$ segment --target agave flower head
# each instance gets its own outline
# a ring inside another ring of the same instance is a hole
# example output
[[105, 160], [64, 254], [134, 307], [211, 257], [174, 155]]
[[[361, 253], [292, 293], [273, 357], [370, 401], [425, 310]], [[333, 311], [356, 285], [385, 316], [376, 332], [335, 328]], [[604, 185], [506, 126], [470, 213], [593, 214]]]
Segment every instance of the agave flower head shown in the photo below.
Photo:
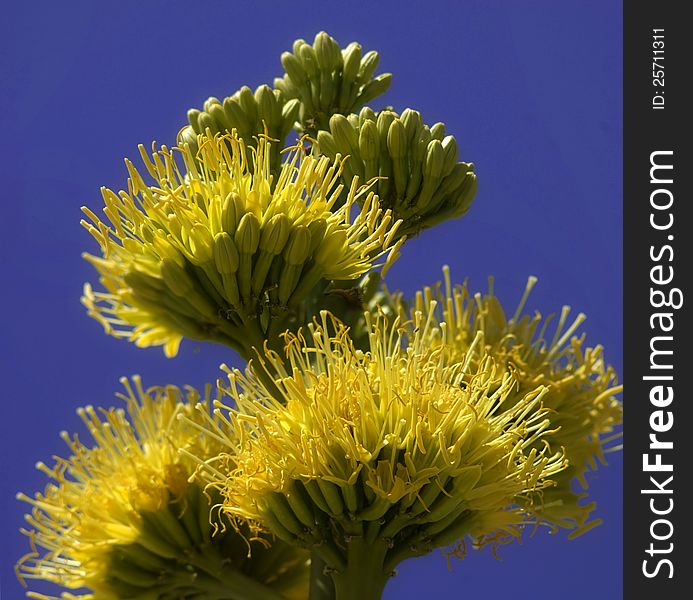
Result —
[[[582, 313], [570, 320], [570, 307], [563, 306], [556, 324], [552, 326], [554, 314], [544, 319], [538, 311], [531, 315], [524, 312], [528, 297], [537, 279], [530, 276], [521, 300], [509, 319], [493, 290], [493, 279], [488, 294], [470, 294], [465, 284], [452, 287], [448, 268], [444, 266], [445, 284], [425, 288], [416, 294], [411, 311], [422, 311], [435, 325], [430, 328], [429, 345], [444, 346], [458, 361], [467, 355], [480, 334], [482, 338], [471, 364], [481, 362], [489, 354], [499, 364], [513, 369], [516, 374], [519, 397], [540, 384], [548, 388], [542, 404], [548, 409], [552, 432], [546, 438], [554, 447], [564, 447], [569, 467], [557, 476], [558, 485], [543, 491], [535, 502], [543, 519], [557, 526], [573, 530], [571, 536], [579, 535], [600, 522], [589, 517], [597, 505], [583, 502], [586, 494], [573, 491], [575, 480], [587, 489], [586, 473], [604, 462], [604, 449], [615, 450], [610, 444], [621, 436], [615, 431], [622, 420], [622, 405], [617, 396], [622, 390], [614, 370], [604, 359], [602, 346], [586, 347], [584, 334], [579, 336], [575, 334], [585, 317]], [[400, 296], [395, 296], [392, 300], [400, 314], [407, 314], [407, 309]], [[512, 398], [504, 406], [512, 407]], [[408, 335], [416, 336], [411, 328]]]
[[[175, 598], [225, 587], [230, 591], [243, 586], [256, 586], [273, 599], [278, 589], [301, 597], [306, 585], [306, 557], [280, 544], [271, 546], [266, 538], [249, 544], [246, 525], [235, 530], [227, 528], [217, 519], [210, 519], [210, 499], [199, 484], [190, 481], [196, 466], [181, 450], [210, 458], [220, 450], [220, 441], [200, 433], [201, 413], [195, 406], [208, 406], [209, 388], [202, 399], [191, 387], [184, 392], [172, 386], [144, 390], [138, 377], [131, 383], [125, 379], [127, 409], [97, 410], [91, 406], [78, 410], [95, 442], [93, 447], [86, 446], [74, 435], [62, 434], [72, 453], [68, 459], [58, 458], [52, 467], [39, 462], [38, 468], [52, 478], [45, 491], [32, 498], [20, 493], [18, 497], [34, 506], [26, 518], [31, 528], [23, 531], [30, 539], [31, 551], [20, 560], [16, 571], [21, 580], [44, 579], [69, 589], [90, 588], [98, 599], [123, 598], [157, 593], [156, 598]], [[254, 579], [252, 573], [262, 573], [262, 564], [278, 555], [274, 570]]]
[[337, 585], [353, 585], [357, 578], [353, 558], [355, 543], [368, 555], [368, 575], [386, 581], [392, 569], [401, 559], [452, 543], [461, 549], [467, 536], [482, 544], [515, 536], [531, 511], [513, 507], [514, 500], [551, 485], [551, 477], [565, 467], [561, 455], [540, 442], [549, 423], [540, 406], [545, 390], [540, 387], [527, 393], [508, 411], [499, 410], [516, 385], [512, 372], [501, 373], [490, 357], [470, 371], [469, 360], [450, 362], [445, 347], [428, 348], [429, 325], [419, 312], [413, 325], [418, 333], [405, 347], [397, 327], [388, 328], [380, 317], [368, 323], [370, 347], [366, 352], [355, 349], [346, 327], [324, 311], [308, 332], [285, 336], [287, 362], [270, 352], [265, 365], [282, 397], [276, 399], [253, 372], [229, 371], [230, 384], [225, 390], [238, 406], [234, 409], [217, 401], [217, 416], [227, 422], [227, 448], [219, 458], [201, 466], [201, 473], [224, 498], [223, 509], [230, 515], [264, 522], [273, 533], [290, 543], [310, 547], [326, 561]]
[[[334, 208], [342, 189], [338, 182], [343, 163], [305, 155], [301, 146], [290, 149], [276, 181], [270, 172], [270, 139], [260, 138], [250, 150], [235, 133], [199, 136], [196, 155], [186, 143], [172, 150], [164, 146], [150, 155], [140, 146], [141, 157], [153, 182], [149, 184], [128, 160], [128, 190], [117, 193], [103, 188], [107, 225], [88, 209], [83, 209], [93, 223], [82, 222], [99, 242], [103, 257], [84, 255], [97, 269], [106, 292], [95, 292], [90, 285], [85, 286], [83, 301], [90, 315], [100, 321], [108, 333], [134, 341], [138, 346], [163, 345], [168, 357], [176, 354], [182, 337], [227, 343], [248, 357], [252, 346], [261, 347], [265, 339], [273, 340], [319, 283], [331, 280], [353, 280], [379, 264], [378, 259], [384, 257], [384, 271], [396, 257], [402, 240], [396, 240], [397, 226], [390, 212], [381, 209], [376, 195], [352, 180], [345, 205]], [[355, 216], [357, 199], [362, 206]]]

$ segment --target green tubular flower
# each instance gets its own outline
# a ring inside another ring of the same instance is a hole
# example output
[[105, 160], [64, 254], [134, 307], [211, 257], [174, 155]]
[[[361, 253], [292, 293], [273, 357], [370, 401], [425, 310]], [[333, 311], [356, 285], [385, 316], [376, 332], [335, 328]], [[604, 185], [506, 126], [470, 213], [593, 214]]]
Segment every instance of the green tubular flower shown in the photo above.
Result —
[[[236, 530], [210, 514], [210, 497], [192, 478], [197, 464], [187, 454], [209, 458], [216, 455], [225, 442], [201, 433], [202, 412], [208, 410], [210, 388], [202, 398], [192, 387], [182, 391], [172, 386], [144, 390], [138, 377], [125, 381], [127, 409], [96, 410], [91, 406], [78, 411], [94, 440], [92, 449], [66, 433], [61, 434], [73, 454], [67, 459], [57, 458], [53, 467], [37, 464], [53, 481], [32, 499], [20, 493], [17, 497], [34, 505], [32, 513], [26, 517], [31, 529], [22, 531], [30, 538], [32, 550], [17, 565], [19, 579], [43, 579], [72, 590], [89, 587], [94, 593], [63, 597], [111, 599], [138, 598], [179, 599], [185, 597], [255, 599], [306, 598], [308, 581], [307, 554], [279, 542], [273, 543], [267, 536], [251, 539], [249, 525], [238, 522]], [[30, 593], [31, 598], [49, 597]]]
[[361, 45], [355, 42], [350, 43], [345, 49], [341, 49], [337, 41], [323, 31], [316, 35], [312, 46], [300, 38], [293, 43], [293, 52], [282, 53], [281, 61], [286, 73], [283, 77], [275, 79], [274, 85], [289, 98], [299, 99], [301, 104], [299, 118], [303, 132], [313, 135], [320, 129], [327, 129], [330, 117], [335, 114], [349, 115], [382, 94], [389, 88], [392, 76], [388, 73], [373, 77], [379, 61], [378, 52], [371, 51], [363, 55]]
[[307, 336], [286, 334], [286, 361], [270, 352], [266, 365], [283, 397], [278, 400], [252, 372], [229, 371], [230, 385], [225, 391], [235, 402], [237, 410], [217, 402], [216, 416], [227, 420], [226, 439], [235, 438], [210, 469], [201, 464], [201, 474], [224, 497], [223, 510], [229, 515], [265, 523], [274, 534], [290, 544], [309, 548], [327, 564], [336, 588], [337, 598], [377, 598], [393, 569], [402, 559], [430, 552], [433, 548], [456, 543], [454, 552], [462, 554], [466, 536], [479, 544], [508, 541], [519, 534], [532, 509], [513, 506], [516, 496], [529, 496], [552, 484], [550, 479], [564, 467], [562, 454], [541, 443], [549, 421], [540, 404], [545, 391], [541, 386], [519, 398], [511, 409], [499, 410], [516, 385], [512, 373], [499, 371], [490, 357], [470, 371], [468, 361], [449, 363], [445, 347], [428, 348], [429, 326], [418, 313], [414, 324], [418, 333], [405, 348], [395, 326], [388, 329], [381, 318], [368, 323], [370, 346], [366, 353], [355, 349], [344, 326], [324, 311]]
[[453, 136], [445, 134], [445, 126], [440, 122], [430, 128], [422, 122], [421, 114], [409, 108], [400, 115], [390, 110], [384, 110], [377, 114], [367, 106], [359, 114], [346, 117], [339, 115], [332, 116], [326, 131], [320, 131], [317, 136], [319, 152], [334, 159], [341, 155], [349, 157], [343, 173], [347, 180], [355, 176], [367, 182], [377, 179], [376, 189], [384, 207], [392, 209], [394, 215], [403, 221], [400, 234], [410, 236], [446, 220], [460, 217], [467, 212], [477, 191], [477, 180], [472, 163], [458, 162], [458, 146]]
[[[352, 181], [344, 205], [333, 207], [343, 188], [338, 183], [343, 163], [305, 155], [301, 147], [291, 148], [273, 187], [269, 163], [271, 143], [260, 137], [257, 149], [250, 148], [235, 134], [198, 137], [199, 150], [194, 158], [190, 146], [156, 151], [150, 156], [140, 147], [143, 161], [154, 182], [149, 185], [129, 161], [128, 190], [118, 194], [103, 188], [107, 225], [88, 209], [83, 209], [93, 223], [82, 222], [100, 244], [104, 257], [84, 255], [97, 269], [106, 292], [96, 292], [86, 284], [83, 301], [90, 315], [102, 323], [107, 333], [132, 340], [139, 346], [163, 345], [167, 356], [175, 356], [182, 337], [221, 342], [236, 348], [246, 359], [252, 355], [252, 348], [262, 348], [264, 341], [278, 342], [277, 332], [291, 319], [301, 324], [295, 313], [316, 287], [332, 280], [354, 280], [376, 266], [382, 257], [385, 271], [396, 258], [401, 244], [391, 212], [382, 210], [374, 193]], [[355, 218], [351, 211], [358, 200], [362, 207]], [[181, 171], [176, 159], [180, 157], [188, 172]]]
[[[601, 522], [589, 519], [596, 503], [583, 503], [587, 493], [577, 493], [572, 489], [576, 480], [587, 490], [586, 473], [604, 462], [605, 446], [621, 436], [613, 432], [622, 421], [622, 405], [617, 396], [622, 390], [614, 370], [605, 362], [602, 346], [585, 347], [585, 336], [574, 335], [585, 317], [581, 313], [571, 322], [569, 318], [569, 307], [563, 307], [557, 324], [549, 334], [549, 325], [553, 315], [544, 320], [537, 311], [534, 315], [524, 314], [524, 307], [536, 279], [531, 277], [520, 302], [509, 320], [494, 292], [492, 279], [489, 293], [471, 295], [464, 284], [452, 287], [448, 268], [444, 266], [445, 286], [427, 287], [417, 293], [412, 306], [412, 314], [422, 312], [437, 325], [431, 328], [429, 342], [434, 347], [443, 344], [456, 360], [469, 356], [470, 347], [481, 333], [483, 341], [472, 362], [479, 362], [489, 355], [500, 365], [512, 368], [516, 373], [519, 397], [540, 384], [549, 388], [542, 402], [549, 411], [552, 431], [544, 438], [554, 446], [564, 448], [569, 467], [555, 477], [558, 485], [541, 491], [538, 498], [533, 499], [535, 512], [544, 520], [555, 526], [572, 530], [571, 537], [579, 535]], [[408, 310], [398, 295], [390, 299], [394, 309], [404, 315]], [[514, 410], [511, 400], [505, 404]], [[417, 335], [410, 328], [409, 335]]]
[[280, 152], [298, 117], [300, 102], [296, 99], [287, 99], [285, 94], [278, 90], [272, 90], [268, 85], [260, 85], [254, 93], [246, 86], [231, 96], [220, 100], [212, 96], [204, 102], [203, 110], [190, 109], [187, 115], [190, 125], [184, 128], [181, 133], [182, 142], [190, 144], [194, 155], [197, 150], [197, 136], [203, 134], [231, 133], [234, 129], [247, 145], [257, 147], [258, 140], [264, 135], [279, 142], [270, 149], [270, 164], [272, 173], [277, 175], [281, 166]]

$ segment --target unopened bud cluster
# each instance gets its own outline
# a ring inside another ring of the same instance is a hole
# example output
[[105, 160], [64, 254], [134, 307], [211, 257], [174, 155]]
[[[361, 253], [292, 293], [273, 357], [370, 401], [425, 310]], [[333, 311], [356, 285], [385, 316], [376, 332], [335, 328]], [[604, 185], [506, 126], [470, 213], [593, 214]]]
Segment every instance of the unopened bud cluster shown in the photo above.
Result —
[[319, 129], [327, 129], [330, 117], [335, 114], [349, 115], [385, 92], [390, 86], [392, 75], [388, 73], [373, 77], [379, 62], [379, 53], [372, 51], [363, 54], [361, 45], [354, 41], [342, 50], [337, 41], [324, 32], [319, 32], [312, 45], [301, 39], [294, 41], [293, 51], [282, 54], [281, 61], [286, 73], [283, 78], [275, 79], [274, 86], [285, 93], [288, 98], [300, 99], [300, 121], [304, 132], [313, 133]]
[[286, 139], [293, 127], [299, 112], [299, 101], [295, 99], [287, 99], [286, 95], [278, 90], [274, 90], [267, 85], [260, 85], [254, 93], [245, 85], [236, 93], [222, 101], [215, 97], [210, 97], [204, 102], [203, 110], [190, 109], [187, 114], [190, 125], [181, 131], [181, 141], [190, 145], [195, 153], [197, 149], [197, 135], [225, 133], [235, 130], [248, 146], [256, 147], [260, 137], [265, 136], [278, 142], [272, 145], [270, 162], [272, 172], [277, 174], [280, 164], [280, 152]]
[[454, 137], [446, 134], [445, 127], [441, 122], [429, 127], [423, 123], [420, 113], [407, 108], [401, 115], [387, 109], [377, 113], [366, 106], [358, 115], [334, 115], [329, 121], [329, 131], [320, 131], [318, 135], [319, 151], [330, 157], [349, 156], [344, 172], [346, 180], [356, 176], [365, 182], [377, 178], [376, 190], [384, 206], [391, 208], [396, 218], [404, 220], [399, 233], [411, 235], [449, 219], [457, 218], [467, 211], [477, 191], [477, 180], [472, 163], [458, 162], [458, 146]]

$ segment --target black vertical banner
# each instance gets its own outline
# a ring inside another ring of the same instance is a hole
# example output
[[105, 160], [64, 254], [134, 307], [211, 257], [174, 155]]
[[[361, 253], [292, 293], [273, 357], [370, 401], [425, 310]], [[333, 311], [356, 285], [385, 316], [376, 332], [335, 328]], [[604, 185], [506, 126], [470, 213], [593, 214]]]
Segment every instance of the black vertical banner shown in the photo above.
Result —
[[691, 215], [693, 164], [693, 107], [691, 63], [693, 56], [693, 25], [684, 15], [685, 2], [624, 3], [624, 348], [625, 404], [624, 435], [625, 478], [624, 503], [624, 598], [693, 599], [693, 493], [693, 431], [691, 417], [693, 362], [690, 316], [693, 293], [690, 283], [693, 261]]

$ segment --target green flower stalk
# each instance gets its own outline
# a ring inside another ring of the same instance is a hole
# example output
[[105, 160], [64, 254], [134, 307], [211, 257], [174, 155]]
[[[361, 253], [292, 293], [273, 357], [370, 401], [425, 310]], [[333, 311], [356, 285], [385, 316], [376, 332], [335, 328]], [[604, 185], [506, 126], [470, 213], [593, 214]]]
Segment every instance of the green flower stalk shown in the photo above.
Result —
[[344, 176], [347, 181], [357, 176], [364, 181], [378, 180], [375, 188], [383, 206], [392, 210], [395, 217], [403, 221], [399, 234], [411, 236], [446, 220], [460, 217], [467, 212], [477, 191], [477, 180], [472, 163], [458, 162], [458, 146], [454, 137], [446, 134], [444, 123], [437, 123], [430, 128], [423, 123], [420, 113], [408, 108], [400, 115], [390, 110], [384, 110], [377, 114], [367, 106], [357, 115], [335, 115], [330, 119], [328, 128], [317, 135], [319, 151], [333, 159], [344, 156], [350, 157], [344, 169]]
[[[381, 318], [368, 323], [370, 347], [365, 353], [353, 347], [346, 327], [324, 312], [307, 334], [286, 335], [286, 360], [270, 352], [265, 366], [283, 397], [277, 400], [253, 372], [229, 371], [230, 385], [224, 389], [238, 408], [215, 402], [217, 421], [207, 420], [211, 436], [226, 440], [227, 446], [218, 458], [201, 462], [200, 473], [223, 498], [222, 510], [230, 516], [265, 524], [271, 532], [287, 543], [307, 548], [327, 565], [338, 600], [378, 598], [397, 563], [452, 543], [454, 555], [463, 556], [467, 538], [479, 547], [519, 537], [523, 525], [534, 520], [532, 501], [565, 466], [561, 451], [543, 442], [549, 426], [547, 412], [540, 407], [547, 390], [540, 386], [516, 399], [513, 406], [503, 409], [506, 399], [515, 393], [516, 381], [511, 372], [499, 370], [490, 357], [470, 369], [476, 345], [462, 362], [449, 362], [445, 345], [429, 349], [430, 325], [419, 312], [414, 323], [418, 334], [405, 346], [396, 326], [388, 328]], [[522, 508], [516, 504], [518, 497], [527, 500]]]
[[289, 98], [300, 100], [299, 118], [300, 131], [314, 136], [318, 131], [327, 129], [331, 117], [336, 114], [345, 115], [353, 113], [385, 92], [391, 84], [392, 75], [388, 73], [373, 77], [379, 62], [379, 54], [373, 50], [363, 55], [361, 45], [354, 41], [342, 50], [337, 41], [323, 31], [316, 35], [312, 45], [301, 39], [294, 41], [293, 52], [282, 53], [281, 62], [286, 72], [283, 78], [276, 78], [273, 84]]
[[[16, 570], [21, 580], [43, 579], [72, 590], [86, 587], [93, 591], [75, 596], [68, 593], [65, 597], [109, 599], [146, 598], [165, 600], [198, 597], [210, 599], [262, 600], [301, 599], [306, 598], [309, 572], [307, 554], [267, 536], [250, 536], [251, 526], [238, 520], [234, 530], [211, 511], [210, 497], [193, 478], [196, 465], [185, 453], [209, 458], [218, 454], [223, 444], [200, 432], [203, 412], [209, 404], [210, 389], [201, 397], [192, 387], [183, 391], [171, 386], [144, 390], [138, 377], [131, 382], [123, 378], [127, 408], [98, 411], [90, 406], [78, 411], [96, 444], [91, 448], [66, 433], [61, 434], [72, 454], [68, 459], [58, 458], [52, 468], [40, 462], [37, 467], [53, 481], [32, 499], [20, 493], [18, 497], [33, 505], [32, 513], [26, 517], [31, 529], [22, 531], [29, 537], [32, 550], [20, 560]], [[28, 593], [30, 597], [47, 599], [44, 595]]]
[[[102, 189], [108, 225], [87, 208], [83, 209], [92, 222], [82, 222], [100, 244], [103, 256], [84, 255], [97, 269], [106, 292], [97, 292], [86, 284], [83, 299], [90, 315], [102, 323], [107, 333], [133, 341], [139, 346], [163, 345], [166, 356], [174, 356], [183, 337], [226, 343], [247, 359], [267, 341], [278, 344], [278, 334], [291, 324], [299, 327], [305, 318], [305, 299], [332, 280], [354, 280], [380, 264], [385, 272], [396, 258], [403, 239], [397, 236], [398, 223], [393, 220], [391, 211], [381, 209], [377, 196], [354, 180], [346, 193], [346, 202], [336, 209], [334, 205], [343, 190], [339, 180], [344, 163], [305, 155], [301, 147], [289, 149], [276, 183], [270, 171], [271, 144], [267, 138], [259, 138], [256, 150], [234, 134], [199, 136], [196, 156], [187, 144], [169, 151], [165, 146], [150, 155], [140, 146], [143, 162], [154, 183], [149, 184], [128, 160], [128, 191], [114, 192]], [[362, 206], [354, 217], [357, 201]]]
[[[452, 286], [448, 267], [444, 267], [445, 282], [418, 292], [412, 305], [411, 316], [420, 313], [434, 325], [429, 328], [428, 342], [432, 347], [445, 346], [455, 361], [471, 359], [471, 364], [479, 364], [490, 355], [502, 369], [513, 369], [517, 380], [517, 398], [540, 385], [548, 389], [542, 401], [551, 422], [551, 431], [545, 438], [552, 446], [564, 448], [569, 467], [556, 476], [557, 485], [543, 490], [533, 502], [534, 510], [548, 523], [571, 531], [570, 537], [578, 536], [601, 522], [597, 519], [590, 520], [590, 514], [596, 507], [595, 502], [586, 502], [587, 472], [597, 469], [611, 443], [621, 437], [616, 431], [622, 420], [623, 407], [617, 396], [622, 390], [614, 370], [604, 359], [602, 346], [585, 347], [585, 334], [578, 337], [576, 332], [586, 316], [581, 313], [571, 321], [569, 307], [564, 306], [554, 327], [550, 326], [553, 315], [545, 319], [537, 312], [532, 315], [524, 313], [526, 301], [537, 279], [530, 277], [523, 295], [512, 317], [508, 318], [493, 290], [493, 279], [487, 294], [470, 294], [465, 285]], [[401, 296], [397, 295], [389, 303], [403, 316], [409, 313]], [[414, 339], [420, 334], [410, 326], [407, 334]], [[514, 411], [514, 399], [503, 406]], [[582, 493], [574, 490], [576, 481], [583, 488]], [[476, 344], [477, 352], [470, 354], [470, 350]]]

